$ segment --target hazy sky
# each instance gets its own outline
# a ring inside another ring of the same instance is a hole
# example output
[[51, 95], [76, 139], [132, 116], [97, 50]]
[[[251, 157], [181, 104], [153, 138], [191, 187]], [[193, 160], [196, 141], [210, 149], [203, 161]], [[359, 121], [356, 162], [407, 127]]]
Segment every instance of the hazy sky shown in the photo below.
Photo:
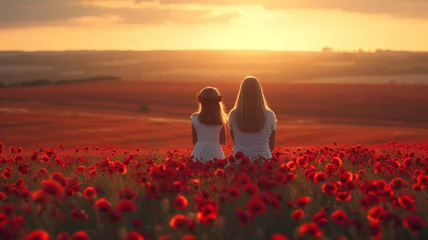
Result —
[[280, 50], [319, 50], [324, 46], [345, 50], [363, 49], [372, 50], [379, 48], [388, 49], [419, 50], [428, 51], [428, 0], [0, 0], [0, 50], [45, 50], [106, 49], [129, 50], [152, 49], [257, 49]]

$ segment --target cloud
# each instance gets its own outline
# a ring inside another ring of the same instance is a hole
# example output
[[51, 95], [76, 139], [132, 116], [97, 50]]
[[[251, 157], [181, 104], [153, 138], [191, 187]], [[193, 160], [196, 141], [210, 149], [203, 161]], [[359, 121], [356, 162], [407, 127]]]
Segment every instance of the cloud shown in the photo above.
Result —
[[172, 22], [176, 23], [189, 24], [221, 23], [227, 22], [233, 18], [239, 17], [239, 12], [225, 12], [220, 14], [214, 15], [211, 11], [207, 10], [194, 10], [172, 9], [121, 9], [120, 11], [116, 10], [115, 13], [120, 12], [119, 16], [123, 17], [121, 23], [130, 24], [152, 24]]
[[188, 24], [199, 24], [210, 23], [227, 22], [233, 18], [239, 16], [237, 12], [225, 12], [215, 15], [208, 9], [177, 9], [153, 7], [147, 8], [133, 7], [135, 3], [131, 0], [127, 0], [131, 7], [119, 7], [115, 8], [99, 5], [85, 4], [92, 0], [0, 0], [0, 27], [17, 27], [38, 26], [65, 25], [75, 23], [76, 19], [114, 17], [118, 19], [118, 23], [127, 24], [160, 24], [170, 22]]
[[395, 17], [412, 18], [428, 18], [428, 0], [135, 0], [135, 3], [149, 2], [153, 2], [157, 1], [161, 4], [197, 4], [222, 5], [261, 5], [268, 9], [316, 9], [329, 10], [336, 9], [349, 12], [368, 14], [378, 14], [387, 15]]

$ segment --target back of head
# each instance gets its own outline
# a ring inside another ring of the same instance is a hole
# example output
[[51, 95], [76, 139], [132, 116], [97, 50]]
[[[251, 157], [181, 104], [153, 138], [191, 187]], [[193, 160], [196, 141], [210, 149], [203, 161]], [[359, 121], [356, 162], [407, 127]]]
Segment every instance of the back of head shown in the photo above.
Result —
[[266, 121], [266, 111], [270, 110], [266, 102], [261, 85], [258, 79], [254, 77], [250, 76], [244, 79], [241, 84], [239, 92], [237, 97], [233, 111], [235, 115], [235, 119], [237, 126], [239, 130], [245, 133], [256, 133], [261, 131], [265, 125]]
[[199, 122], [208, 125], [224, 125], [227, 121], [227, 115], [225, 112], [225, 108], [222, 102], [222, 96], [216, 88], [212, 87], [207, 87], [198, 92], [197, 99], [199, 103], [198, 118]]

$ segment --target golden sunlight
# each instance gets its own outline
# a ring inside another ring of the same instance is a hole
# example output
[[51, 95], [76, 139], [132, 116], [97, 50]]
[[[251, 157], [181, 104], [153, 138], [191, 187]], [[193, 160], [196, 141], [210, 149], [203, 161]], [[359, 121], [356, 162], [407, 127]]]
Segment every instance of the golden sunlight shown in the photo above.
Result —
[[[20, 28], [0, 28], [0, 35], [8, 37], [0, 38], [0, 46], [5, 50], [23, 49], [21, 50], [108, 49], [124, 50], [179, 49], [246, 49], [318, 51], [325, 46], [345, 50], [354, 50], [358, 49], [373, 50], [380, 48], [387, 49], [428, 50], [428, 34], [419, 29], [428, 29], [428, 19], [395, 18], [383, 15], [371, 15], [359, 13], [352, 13], [336, 10], [297, 9], [281, 10], [266, 9], [262, 6], [255, 5], [245, 6], [218, 6], [195, 4], [180, 4], [164, 5], [154, 2], [128, 5], [122, 1], [89, 1], [81, 4], [119, 10], [124, 13], [120, 16], [113, 13], [94, 16], [75, 17], [66, 23], [41, 26], [28, 26]], [[157, 10], [156, 16], [142, 18], [134, 9], [147, 14]], [[191, 14], [195, 14], [193, 22]]]

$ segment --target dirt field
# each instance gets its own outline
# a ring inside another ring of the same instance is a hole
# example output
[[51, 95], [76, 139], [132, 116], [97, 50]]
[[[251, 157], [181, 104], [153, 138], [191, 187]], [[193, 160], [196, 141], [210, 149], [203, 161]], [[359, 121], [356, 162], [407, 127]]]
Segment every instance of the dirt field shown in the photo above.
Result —
[[[174, 81], [123, 81], [113, 82], [85, 83], [51, 86], [0, 89], [0, 140], [9, 145], [33, 146], [37, 143], [44, 146], [98, 145], [104, 143], [122, 144], [140, 146], [160, 146], [191, 147], [189, 115], [197, 109], [195, 95], [204, 86], [212, 85], [219, 88], [224, 95], [225, 103], [228, 108], [232, 108], [239, 86], [239, 81], [210, 83], [206, 82]], [[277, 140], [279, 144], [296, 145], [330, 144], [334, 142], [346, 144], [369, 143], [382, 143], [390, 139], [408, 142], [420, 142], [428, 140], [428, 85], [364, 84], [298, 84], [262, 82], [268, 101], [278, 117], [278, 129]], [[146, 105], [150, 109], [150, 113], [139, 113], [138, 109], [140, 105]]]

